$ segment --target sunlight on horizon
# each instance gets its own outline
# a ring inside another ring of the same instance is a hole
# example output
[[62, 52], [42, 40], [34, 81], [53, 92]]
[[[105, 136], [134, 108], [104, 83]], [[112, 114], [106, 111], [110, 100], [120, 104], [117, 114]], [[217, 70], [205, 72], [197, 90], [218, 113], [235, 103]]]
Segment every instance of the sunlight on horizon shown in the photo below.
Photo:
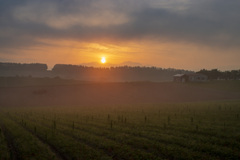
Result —
[[107, 58], [103, 57], [102, 56], [101, 61], [102, 64], [106, 63], [106, 59]]

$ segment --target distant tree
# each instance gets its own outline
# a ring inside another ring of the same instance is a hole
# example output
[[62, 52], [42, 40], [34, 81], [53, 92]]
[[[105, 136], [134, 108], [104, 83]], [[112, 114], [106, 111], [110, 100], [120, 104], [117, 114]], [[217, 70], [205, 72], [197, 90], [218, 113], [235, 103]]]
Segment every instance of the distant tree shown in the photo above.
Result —
[[201, 70], [196, 73], [200, 73], [206, 75], [207, 75], [210, 80], [222, 79], [229, 80], [235, 80], [240, 79], [240, 70], [235, 70], [222, 72], [216, 69], [209, 70], [203, 69]]

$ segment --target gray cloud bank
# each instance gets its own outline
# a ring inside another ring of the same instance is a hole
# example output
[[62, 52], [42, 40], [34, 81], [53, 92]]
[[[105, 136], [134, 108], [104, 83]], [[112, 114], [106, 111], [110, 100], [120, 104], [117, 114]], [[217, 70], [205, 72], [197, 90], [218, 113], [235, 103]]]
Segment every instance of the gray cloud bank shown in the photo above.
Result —
[[37, 39], [69, 39], [81, 41], [89, 41], [103, 39], [121, 41], [135, 40], [147, 38], [162, 41], [174, 41], [189, 42], [198, 44], [238, 48], [240, 45], [240, 1], [238, 0], [158, 0], [151, 0], [147, 1], [141, 0], [23, 0], [19, 1], [13, 0], [0, 0], [0, 48], [18, 48], [36, 45], [47, 45]]

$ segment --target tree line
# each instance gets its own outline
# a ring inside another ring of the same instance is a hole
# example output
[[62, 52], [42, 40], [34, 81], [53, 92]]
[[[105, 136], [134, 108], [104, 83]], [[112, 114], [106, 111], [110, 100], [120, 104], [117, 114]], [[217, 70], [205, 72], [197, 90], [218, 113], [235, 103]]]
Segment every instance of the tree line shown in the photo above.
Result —
[[0, 70], [6, 70], [4, 71], [9, 70], [24, 71], [46, 71], [48, 67], [47, 66], [46, 64], [36, 63], [25, 64], [24, 62], [24, 64], [18, 63], [0, 63]]
[[188, 73], [192, 73], [191, 71], [176, 69], [174, 69], [170, 68], [166, 69], [155, 67], [142, 67], [138, 66], [132, 67], [128, 66], [110, 67], [103, 68], [95, 67], [91, 67], [72, 65], [57, 64], [53, 67], [52, 72], [57, 75], [66, 76], [79, 79], [87, 78], [96, 81], [100, 80], [101, 81], [172, 81], [173, 77], [173, 75], [178, 74]]
[[[195, 72], [179, 69], [167, 68], [167, 69], [156, 67], [142, 67], [138, 66], [132, 67], [128, 66], [108, 67], [89, 67], [80, 65], [62, 64], [56, 64], [51, 70], [47, 70], [48, 68], [47, 64], [35, 63], [26, 64], [16, 63], [0, 63], [0, 76], [4, 77], [5, 76], [18, 76], [49, 77], [58, 77], [68, 79], [75, 79], [91, 81], [151, 81], [172, 81], [173, 75], [178, 74], [184, 74], [193, 73]], [[215, 69], [209, 70], [203, 69], [195, 73], [203, 74], [207, 76], [209, 80], [216, 80], [220, 79], [225, 80], [235, 80], [240, 79], [240, 70], [222, 71]]]
[[197, 72], [198, 73], [202, 74], [207, 75], [209, 80], [240, 80], [240, 70], [223, 71], [217, 70], [219, 69], [215, 69], [209, 70], [203, 69]]
[[87, 81], [172, 81], [173, 75], [177, 74], [192, 73], [191, 71], [176, 69], [169, 68], [167, 69], [155, 67], [142, 67], [138, 66], [132, 67], [128, 66], [110, 67], [89, 67], [80, 65], [62, 64], [56, 64], [51, 70], [47, 70], [47, 64], [41, 64], [37, 63], [33, 64], [7, 63], [0, 63], [0, 76], [20, 76], [24, 77], [28, 76], [39, 77], [57, 77], [67, 79], [75, 79]]

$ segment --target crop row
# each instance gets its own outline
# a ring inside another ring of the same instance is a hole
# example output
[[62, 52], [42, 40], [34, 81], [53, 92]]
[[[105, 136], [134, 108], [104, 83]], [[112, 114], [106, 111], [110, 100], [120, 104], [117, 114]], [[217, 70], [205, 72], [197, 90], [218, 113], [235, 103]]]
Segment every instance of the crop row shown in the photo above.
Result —
[[[128, 108], [112, 108], [100, 110], [95, 110], [84, 108], [79, 109], [75, 108], [50, 108], [24, 108], [2, 109], [0, 117], [1, 126], [0, 127], [0, 154], [2, 159], [25, 159], [30, 157], [33, 159], [55, 159], [120, 159], [126, 160], [131, 159], [221, 159], [239, 159], [240, 145], [240, 140], [239, 136], [240, 130], [239, 116], [240, 110], [240, 105], [236, 104], [232, 105], [228, 104], [212, 104], [196, 105], [178, 105], [174, 107], [164, 108], [155, 106], [153, 107], [146, 105], [144, 109], [135, 107], [130, 109]], [[47, 153], [43, 157], [42, 153]]]

